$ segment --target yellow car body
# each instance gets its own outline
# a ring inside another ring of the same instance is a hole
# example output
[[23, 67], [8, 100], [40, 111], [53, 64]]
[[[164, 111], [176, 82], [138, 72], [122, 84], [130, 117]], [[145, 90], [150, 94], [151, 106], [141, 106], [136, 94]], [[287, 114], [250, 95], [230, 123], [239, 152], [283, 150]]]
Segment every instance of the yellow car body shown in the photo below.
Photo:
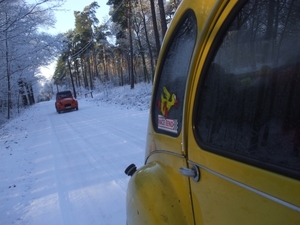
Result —
[[[256, 224], [279, 224], [300, 225], [300, 126], [300, 96], [299, 87], [300, 69], [299, 45], [296, 41], [300, 31], [300, 21], [296, 20], [299, 10], [300, 1], [249, 1], [183, 0], [172, 21], [163, 42], [159, 57], [155, 76], [148, 128], [145, 158], [145, 165], [134, 172], [128, 184], [126, 209], [127, 208], [127, 225], [156, 224], [235, 225]], [[244, 27], [250, 26], [255, 31], [249, 33]], [[181, 73], [173, 80], [170, 74], [174, 73]], [[290, 54], [286, 59], [282, 59], [283, 54]], [[179, 56], [173, 56], [177, 50]], [[269, 32], [275, 35], [266, 36]], [[183, 82], [181, 74], [186, 78]], [[297, 33], [292, 36], [291, 31]], [[176, 114], [176, 110], [182, 111]]]

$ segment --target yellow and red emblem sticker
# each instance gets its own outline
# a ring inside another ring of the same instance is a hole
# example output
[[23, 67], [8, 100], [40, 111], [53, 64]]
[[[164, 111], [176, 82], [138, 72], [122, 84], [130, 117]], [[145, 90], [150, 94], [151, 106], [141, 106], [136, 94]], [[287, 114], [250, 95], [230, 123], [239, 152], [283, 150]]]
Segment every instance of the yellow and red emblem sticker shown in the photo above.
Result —
[[162, 115], [159, 114], [158, 117], [158, 128], [164, 130], [175, 133], [179, 132], [178, 131], [178, 123], [177, 119], [173, 119], [169, 118], [168, 117], [170, 111], [173, 107], [173, 105], [176, 109], [178, 104], [178, 99], [177, 99], [175, 94], [171, 94], [166, 87], [163, 87], [163, 93], [161, 94], [161, 98], [158, 102], [158, 104], [160, 112]]

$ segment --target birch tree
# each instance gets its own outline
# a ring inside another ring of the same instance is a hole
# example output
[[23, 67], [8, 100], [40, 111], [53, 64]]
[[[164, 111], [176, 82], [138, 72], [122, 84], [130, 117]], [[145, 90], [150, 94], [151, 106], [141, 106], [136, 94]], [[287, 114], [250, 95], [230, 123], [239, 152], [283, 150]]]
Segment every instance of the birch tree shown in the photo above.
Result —
[[[6, 118], [10, 120], [12, 111], [19, 104], [19, 100], [24, 99], [23, 103], [29, 102], [31, 104], [35, 103], [32, 91], [32, 85], [37, 82], [38, 77], [35, 76], [40, 66], [43, 66], [48, 64], [50, 60], [53, 60], [58, 51], [59, 47], [58, 37], [54, 37], [40, 32], [41, 26], [52, 26], [54, 22], [52, 11], [56, 6], [51, 4], [50, 8], [44, 8], [40, 6], [43, 4], [52, 2], [46, 0], [38, 2], [33, 5], [28, 5], [20, 0], [13, 0], [11, 1], [0, 1], [0, 43], [1, 49], [0, 53], [1, 75], [0, 79], [2, 80], [1, 92], [5, 98], [0, 99], [0, 106], [2, 109], [6, 108]], [[27, 95], [24, 95], [21, 99], [19, 96], [27, 91]], [[24, 101], [26, 97], [28, 101]]]

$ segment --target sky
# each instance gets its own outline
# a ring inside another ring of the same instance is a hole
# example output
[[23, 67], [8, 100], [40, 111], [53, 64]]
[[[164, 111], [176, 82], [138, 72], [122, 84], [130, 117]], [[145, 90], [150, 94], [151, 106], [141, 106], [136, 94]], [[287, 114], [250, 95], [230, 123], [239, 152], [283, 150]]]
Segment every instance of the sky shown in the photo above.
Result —
[[151, 92], [152, 88], [151, 84], [139, 83], [131, 90], [129, 85], [115, 88], [106, 92], [94, 93], [94, 98], [78, 96], [79, 110], [57, 114], [54, 105], [55, 100], [38, 103], [28, 108], [18, 117], [11, 120], [0, 128], [0, 158], [1, 162], [0, 175], [0, 224], [59, 225], [109, 225], [126, 224], [126, 192], [129, 178], [124, 172], [127, 166], [134, 162], [139, 169], [144, 163], [144, 159]]
[[[74, 11], [83, 11], [84, 7], [95, 1], [91, 0], [87, 1], [73, 0], [66, 0], [65, 4], [61, 7], [61, 11], [57, 11], [55, 12], [56, 22], [55, 27], [48, 30], [51, 34], [63, 33], [75, 28], [75, 22]], [[108, 0], [94, 0], [97, 1], [99, 6], [100, 6], [97, 10], [97, 17], [101, 23], [99, 24], [104, 23], [108, 21], [109, 17], [109, 14], [108, 16], [110, 6], [106, 5], [106, 4]], [[41, 72], [41, 74], [47, 78], [47, 79], [51, 79], [52, 76], [54, 72], [56, 64], [56, 62], [53, 62], [46, 67], [44, 67], [40, 68]], [[33, 4], [38, 0], [26, 0], [27, 2], [28, 3]]]
[[[74, 29], [75, 27], [75, 18], [73, 12], [76, 11], [83, 11], [84, 7], [92, 3], [94, 1], [92, 0], [88, 1], [68, 0], [65, 3], [62, 8], [69, 11], [65, 11], [57, 12], [55, 13], [57, 21], [55, 27], [55, 31], [60, 32], [65, 32], [69, 30], [70, 29]], [[105, 23], [108, 19], [109, 6], [107, 5], [106, 4], [108, 0], [99, 0], [97, 1], [100, 7], [97, 10], [97, 18], [98, 18], [100, 22]]]
[[[58, 33], [62, 33], [75, 28], [75, 22], [74, 11], [83, 11], [84, 7], [90, 4], [95, 1], [99, 3], [97, 4], [100, 6], [97, 10], [97, 18], [99, 19], [100, 23], [104, 23], [108, 20], [109, 16], [108, 15], [110, 6], [106, 5], [106, 4], [108, 0], [91, 0], [87, 1], [73, 0], [66, 0], [65, 4], [61, 7], [61, 11], [57, 11], [55, 12], [56, 22], [55, 28], [49, 30], [52, 34]], [[32, 4], [36, 2], [38, 0], [25, 0], [29, 3]]]

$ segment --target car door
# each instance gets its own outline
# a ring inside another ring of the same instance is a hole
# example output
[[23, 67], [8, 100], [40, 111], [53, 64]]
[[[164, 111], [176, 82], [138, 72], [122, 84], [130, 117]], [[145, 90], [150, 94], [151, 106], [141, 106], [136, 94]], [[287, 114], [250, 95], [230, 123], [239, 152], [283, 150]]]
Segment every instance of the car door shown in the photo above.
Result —
[[248, 1], [229, 1], [213, 25], [212, 31], [205, 40], [203, 50], [196, 63], [194, 75], [195, 79], [189, 104], [191, 109], [188, 113], [187, 120], [188, 163], [190, 168], [194, 167], [199, 168], [200, 181], [190, 181], [191, 187], [191, 194], [196, 224], [218, 225], [223, 224], [264, 224], [300, 224], [300, 92], [300, 21], [299, 17], [300, 9], [300, 1], [263, 1], [252, 0]]

